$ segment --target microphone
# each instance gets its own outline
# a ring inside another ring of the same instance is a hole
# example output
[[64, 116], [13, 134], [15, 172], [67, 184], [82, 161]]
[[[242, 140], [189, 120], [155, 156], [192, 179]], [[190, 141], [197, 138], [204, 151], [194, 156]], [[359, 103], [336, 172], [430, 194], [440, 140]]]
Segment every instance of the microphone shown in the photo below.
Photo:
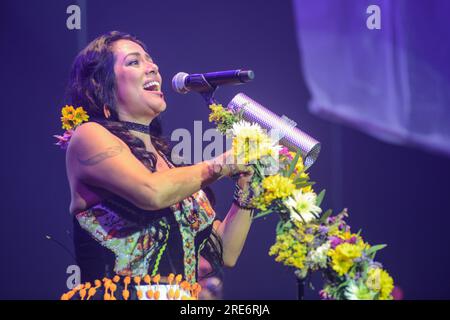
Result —
[[217, 86], [224, 85], [235, 85], [245, 83], [253, 80], [255, 76], [253, 70], [244, 70], [239, 69], [235, 70], [232, 70], [213, 72], [201, 74], [189, 74], [182, 72], [177, 73], [172, 80], [172, 86], [175, 91], [179, 93], [184, 94], [190, 91], [201, 92], [206, 92], [213, 91]]
[[284, 145], [293, 151], [300, 150], [304, 161], [305, 167], [308, 168], [313, 164], [318, 157], [321, 147], [320, 143], [315, 139], [296, 127], [292, 127], [292, 124], [287, 122], [283, 119], [260, 104], [242, 93], [239, 93], [232, 99], [228, 105], [228, 109], [234, 112], [242, 112], [243, 119], [250, 122], [255, 122], [268, 131], [275, 129], [281, 134], [280, 144]]

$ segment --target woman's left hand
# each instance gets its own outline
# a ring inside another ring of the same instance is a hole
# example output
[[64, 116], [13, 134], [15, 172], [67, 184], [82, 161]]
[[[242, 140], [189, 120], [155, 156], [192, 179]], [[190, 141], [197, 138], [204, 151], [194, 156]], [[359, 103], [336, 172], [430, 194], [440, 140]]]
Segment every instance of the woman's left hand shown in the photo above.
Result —
[[240, 173], [237, 182], [236, 182], [238, 185], [242, 190], [248, 190], [250, 187], [251, 181], [254, 174], [254, 170], [253, 167], [249, 166], [250, 169], [249, 172]]

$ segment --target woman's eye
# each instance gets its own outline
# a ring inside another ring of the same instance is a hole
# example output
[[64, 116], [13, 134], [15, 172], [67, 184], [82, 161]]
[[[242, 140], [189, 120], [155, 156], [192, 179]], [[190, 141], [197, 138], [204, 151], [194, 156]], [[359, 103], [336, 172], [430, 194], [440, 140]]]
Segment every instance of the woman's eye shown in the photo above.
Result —
[[138, 65], [139, 64], [138, 60], [133, 60], [127, 63], [129, 64], [126, 65]]

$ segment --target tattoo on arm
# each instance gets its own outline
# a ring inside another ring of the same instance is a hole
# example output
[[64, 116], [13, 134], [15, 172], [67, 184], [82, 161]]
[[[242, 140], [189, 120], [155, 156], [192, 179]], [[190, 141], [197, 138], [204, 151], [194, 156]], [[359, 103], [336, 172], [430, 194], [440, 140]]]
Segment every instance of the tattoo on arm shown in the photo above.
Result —
[[83, 165], [90, 166], [95, 165], [105, 160], [106, 159], [114, 157], [121, 153], [123, 151], [124, 147], [120, 145], [108, 148], [104, 151], [95, 155], [90, 158], [83, 160], [78, 158], [78, 161]]

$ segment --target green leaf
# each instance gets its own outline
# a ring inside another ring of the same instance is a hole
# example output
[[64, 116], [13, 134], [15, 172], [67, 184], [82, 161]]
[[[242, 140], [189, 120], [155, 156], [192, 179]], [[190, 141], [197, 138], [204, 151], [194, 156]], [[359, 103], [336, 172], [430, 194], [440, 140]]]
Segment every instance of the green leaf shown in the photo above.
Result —
[[301, 183], [308, 182], [309, 180], [309, 178], [301, 178], [299, 177], [294, 179], [294, 183]]
[[347, 280], [343, 282], [335, 289], [338, 291], [345, 289], [348, 285], [350, 281], [348, 280]]
[[316, 205], [320, 207], [321, 204], [325, 195], [326, 190], [324, 188], [319, 194], [317, 197], [316, 201]]
[[291, 228], [292, 227], [292, 223], [289, 221], [285, 222], [287, 221], [280, 220], [277, 225], [276, 230], [276, 234], [278, 235], [286, 230]]
[[237, 119], [234, 121], [237, 122], [243, 119], [243, 115], [245, 111], [244, 109], [240, 109], [238, 113], [237, 114]]
[[294, 183], [297, 189], [298, 188], [302, 188], [308, 186], [314, 186], [312, 185], [316, 184], [316, 182], [305, 182], [301, 183]]
[[277, 223], [276, 230], [276, 235], [279, 235], [281, 232], [283, 227], [283, 223], [284, 224], [282, 220], [281, 220]]
[[298, 212], [298, 211], [295, 207], [293, 208], [292, 208], [298, 215], [300, 217], [304, 224], [306, 224], [306, 222], [302, 215]]
[[[381, 245], [377, 245], [373, 246], [366, 251], [366, 254], [370, 256], [370, 255], [374, 254], [378, 251], [386, 247], [388, 245], [384, 244], [379, 244]], [[374, 256], [373, 257], [374, 259]]]
[[328, 217], [330, 217], [332, 213], [332, 210], [330, 209], [328, 209], [322, 216], [319, 221], [321, 222], [319, 223], [324, 223]]
[[273, 210], [269, 210], [267, 211], [261, 212], [257, 214], [257, 215], [253, 217], [253, 220], [255, 220], [268, 215], [273, 212]]
[[301, 153], [300, 149], [297, 149], [297, 152], [294, 158], [290, 164], [289, 170], [288, 171], [286, 177], [290, 177], [295, 169], [295, 167], [301, 155]]
[[284, 228], [288, 229], [292, 228], [292, 222], [290, 221], [288, 221], [284, 223], [283, 226]]
[[254, 164], [254, 168], [256, 169], [256, 173], [261, 179], [261, 181], [264, 177], [263, 173], [261, 172], [263, 171], [259, 162], [260, 161], [256, 161]]

